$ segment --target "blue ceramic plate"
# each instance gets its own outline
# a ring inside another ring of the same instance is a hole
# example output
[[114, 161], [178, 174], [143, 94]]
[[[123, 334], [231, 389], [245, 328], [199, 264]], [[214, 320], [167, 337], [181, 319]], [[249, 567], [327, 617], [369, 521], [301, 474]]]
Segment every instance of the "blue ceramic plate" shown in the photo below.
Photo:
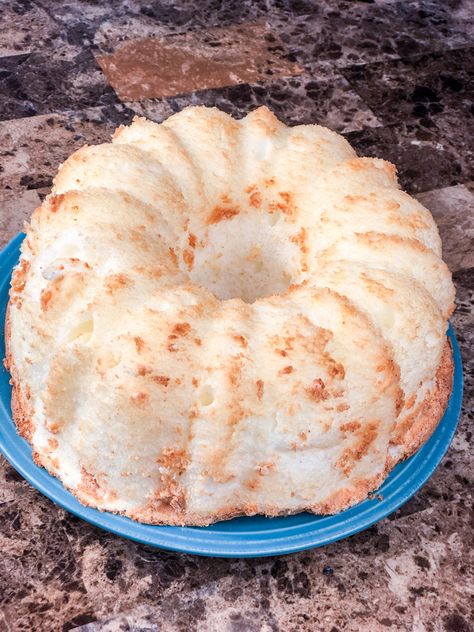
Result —
[[[8, 373], [2, 368], [0, 372], [0, 450], [17, 471], [43, 494], [72, 513], [101, 528], [148, 545], [184, 552], [217, 557], [253, 557], [283, 554], [325, 545], [365, 529], [393, 512], [414, 495], [430, 477], [446, 452], [454, 435], [461, 408], [462, 394], [462, 366], [458, 345], [451, 325], [447, 331], [453, 348], [455, 365], [454, 385], [447, 409], [436, 431], [428, 442], [412, 457], [395, 468], [378, 491], [378, 498], [369, 499], [352, 508], [334, 516], [319, 517], [305, 513], [282, 518], [251, 517], [234, 519], [203, 528], [152, 526], [138, 523], [124, 517], [82, 506], [57, 480], [33, 462], [29, 445], [17, 434], [11, 415], [10, 403], [11, 393]], [[4, 358], [4, 321], [11, 271], [18, 259], [22, 235], [18, 235], [0, 254], [0, 356]]]

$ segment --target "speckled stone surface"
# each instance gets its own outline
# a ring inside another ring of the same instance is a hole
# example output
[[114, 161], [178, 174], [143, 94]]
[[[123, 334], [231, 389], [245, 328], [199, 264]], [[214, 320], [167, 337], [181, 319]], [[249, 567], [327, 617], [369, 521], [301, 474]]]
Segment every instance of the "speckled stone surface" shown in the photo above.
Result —
[[[1, 0], [0, 9], [0, 240], [2, 246], [16, 233], [47, 192], [59, 164], [78, 147], [107, 140], [115, 127], [138, 114], [160, 121], [188, 104], [216, 105], [238, 117], [264, 103], [289, 124], [318, 122], [344, 134], [360, 153], [387, 158], [397, 165], [401, 184], [433, 212], [443, 238], [444, 256], [455, 276], [458, 307], [452, 319], [460, 341], [465, 369], [466, 388], [463, 413], [455, 440], [442, 463], [426, 486], [396, 513], [362, 533], [324, 548], [279, 558], [237, 561], [201, 558], [155, 550], [103, 532], [56, 507], [21, 478], [4, 460], [0, 458], [0, 631], [159, 632], [333, 632], [358, 631], [473, 632], [474, 624], [473, 404], [474, 400], [474, 127], [473, 109], [474, 9], [471, 0], [380, 0], [364, 1], [320, 0], [201, 0], [117, 0], [99, 3], [92, 0]], [[236, 25], [262, 23], [276, 39], [270, 53], [280, 59], [280, 70], [298, 65], [303, 70], [297, 77], [281, 72], [256, 81], [212, 89], [194, 82], [195, 91], [166, 98], [120, 100], [96, 61], [129, 41], [148, 38], [184, 41], [191, 30], [194, 42], [216, 27], [229, 29], [228, 38]]]

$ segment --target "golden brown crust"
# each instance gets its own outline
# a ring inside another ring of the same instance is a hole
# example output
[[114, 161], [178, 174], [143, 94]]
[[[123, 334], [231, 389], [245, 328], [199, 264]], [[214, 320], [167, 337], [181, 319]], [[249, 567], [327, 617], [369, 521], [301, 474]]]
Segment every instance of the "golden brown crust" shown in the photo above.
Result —
[[379, 477], [359, 481], [357, 485], [350, 489], [343, 489], [326, 502], [310, 508], [307, 510], [319, 514], [335, 514], [365, 499], [369, 494], [377, 489], [396, 464], [412, 455], [428, 440], [435, 430], [445, 411], [451, 393], [454, 367], [451, 347], [447, 339], [435, 379], [435, 387], [416, 410], [406, 421], [403, 427], [392, 440], [392, 444], [402, 447], [402, 453], [396, 458], [389, 456], [385, 473]]
[[386, 475], [382, 474], [378, 476], [365, 479], [361, 479], [352, 484], [350, 488], [342, 488], [325, 501], [319, 503], [308, 508], [308, 511], [320, 515], [329, 515], [338, 513], [366, 499], [369, 493], [373, 491], [379, 487]]
[[11, 376], [10, 383], [12, 387], [12, 397], [11, 401], [12, 415], [19, 433], [24, 438], [31, 443], [33, 431], [33, 424], [32, 420], [33, 412], [28, 404], [28, 399], [22, 392], [15, 365], [10, 350], [11, 324], [11, 303], [8, 302], [5, 321], [5, 346], [6, 352], [5, 365]]
[[454, 365], [450, 343], [446, 339], [441, 359], [435, 378], [435, 385], [433, 389], [419, 406], [409, 415], [405, 417], [402, 423], [396, 426], [394, 435], [391, 441], [392, 445], [402, 447], [402, 454], [394, 460], [389, 460], [388, 466], [389, 470], [399, 461], [407, 458], [419, 449], [429, 438], [434, 431], [445, 411], [452, 388]]
[[228, 220], [234, 217], [240, 213], [240, 208], [233, 206], [226, 206], [222, 205], [220, 206], [216, 206], [212, 211], [207, 220], [208, 225], [215, 224], [224, 220]]

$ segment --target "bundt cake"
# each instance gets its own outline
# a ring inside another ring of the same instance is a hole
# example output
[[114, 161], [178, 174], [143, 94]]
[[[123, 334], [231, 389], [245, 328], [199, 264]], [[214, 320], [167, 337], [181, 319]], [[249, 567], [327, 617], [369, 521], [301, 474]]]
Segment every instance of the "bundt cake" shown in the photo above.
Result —
[[358, 157], [344, 137], [317, 125], [284, 126], [267, 108], [261, 107], [238, 121], [215, 108], [189, 107], [158, 125], [140, 117], [115, 132], [112, 143], [82, 147], [60, 167], [52, 192], [32, 216], [12, 280], [7, 323], [7, 359], [13, 386], [12, 410], [19, 432], [31, 443], [35, 460], [60, 480], [82, 503], [148, 523], [202, 525], [239, 515], [281, 515], [305, 511], [334, 514], [362, 500], [380, 485], [392, 467], [418, 449], [434, 430], [443, 413], [451, 390], [452, 358], [446, 335], [447, 320], [453, 309], [454, 291], [450, 273], [441, 257], [440, 235], [428, 210], [398, 187], [395, 168], [384, 160]]

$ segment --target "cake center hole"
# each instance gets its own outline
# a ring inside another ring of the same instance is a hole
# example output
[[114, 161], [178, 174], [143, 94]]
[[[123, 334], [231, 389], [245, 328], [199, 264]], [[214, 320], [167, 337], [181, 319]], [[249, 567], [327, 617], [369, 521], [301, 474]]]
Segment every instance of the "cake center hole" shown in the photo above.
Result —
[[239, 298], [248, 303], [253, 303], [258, 299], [285, 292], [293, 281], [290, 270], [294, 267], [294, 243], [286, 245], [279, 235], [280, 231], [273, 230], [274, 220], [278, 224], [281, 219], [278, 213], [266, 216], [238, 217], [223, 221], [209, 230], [206, 241], [195, 249], [192, 268], [187, 270], [192, 282], [209, 290], [222, 300]]

